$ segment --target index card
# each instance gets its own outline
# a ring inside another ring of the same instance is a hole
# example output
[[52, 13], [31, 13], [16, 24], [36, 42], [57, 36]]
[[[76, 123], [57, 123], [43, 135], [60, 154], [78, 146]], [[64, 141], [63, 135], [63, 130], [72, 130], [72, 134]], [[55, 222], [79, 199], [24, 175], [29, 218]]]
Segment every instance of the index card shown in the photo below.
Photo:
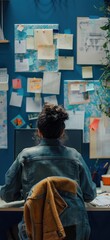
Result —
[[28, 37], [26, 40], [26, 49], [29, 49], [34, 50], [34, 37]]
[[74, 58], [72, 57], [63, 56], [59, 56], [58, 59], [58, 69], [61, 70], [73, 70], [74, 68]]
[[58, 103], [56, 95], [51, 95], [53, 96], [48, 96], [44, 97], [44, 101], [45, 103], [48, 102], [48, 103], [58, 105]]
[[42, 78], [28, 78], [27, 85], [27, 92], [40, 93], [41, 93], [42, 87]]
[[73, 34], [58, 34], [57, 44], [57, 48], [60, 49], [73, 49]]
[[18, 54], [22, 53], [26, 53], [26, 42], [27, 41], [23, 40], [18, 41], [20, 40], [15, 40], [15, 53], [19, 53]]
[[59, 72], [44, 72], [43, 79], [43, 89], [42, 93], [53, 94], [59, 94], [60, 90], [60, 85], [61, 73]]
[[23, 98], [23, 96], [17, 94], [17, 92], [12, 92], [10, 100], [10, 105], [12, 106], [21, 107]]
[[19, 60], [15, 60], [15, 64], [16, 70], [15, 68], [16, 72], [20, 72], [29, 71], [29, 64], [28, 59], [21, 59], [23, 60], [17, 59]]
[[47, 60], [54, 60], [55, 58], [55, 45], [50, 45], [52, 46], [38, 46], [38, 59]]
[[34, 35], [35, 47], [36, 51], [38, 48], [38, 46], [46, 46], [53, 45], [53, 29], [38, 29], [34, 31]]
[[82, 78], [93, 78], [93, 75], [92, 66], [85, 66], [87, 67], [82, 67]]

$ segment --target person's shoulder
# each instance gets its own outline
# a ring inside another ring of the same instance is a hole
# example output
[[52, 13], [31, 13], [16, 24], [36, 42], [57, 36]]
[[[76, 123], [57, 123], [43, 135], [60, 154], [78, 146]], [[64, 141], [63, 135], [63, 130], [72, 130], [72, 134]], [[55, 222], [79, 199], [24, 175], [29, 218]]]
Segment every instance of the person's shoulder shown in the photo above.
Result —
[[34, 146], [32, 147], [25, 148], [19, 153], [18, 157], [17, 157], [20, 162], [24, 161], [25, 159], [29, 159], [34, 157], [37, 153], [39, 150], [38, 146]]
[[77, 159], [81, 158], [81, 154], [74, 148], [69, 147], [65, 146], [65, 150], [69, 156], [73, 157], [71, 158], [76, 158]]

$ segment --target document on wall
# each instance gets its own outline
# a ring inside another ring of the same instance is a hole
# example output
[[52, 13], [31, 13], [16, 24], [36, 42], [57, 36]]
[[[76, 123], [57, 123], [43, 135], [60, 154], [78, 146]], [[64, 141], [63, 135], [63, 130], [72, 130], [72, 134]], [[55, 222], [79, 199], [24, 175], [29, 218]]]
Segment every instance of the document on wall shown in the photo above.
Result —
[[23, 97], [22, 95], [18, 95], [18, 93], [16, 92], [12, 92], [9, 105], [17, 107], [21, 107], [22, 103]]
[[26, 100], [26, 112], [41, 112], [42, 110], [42, 101], [41, 97], [40, 97], [35, 101], [33, 97], [27, 97]]
[[29, 63], [28, 59], [21, 59], [23, 60], [18, 59], [20, 60], [15, 60], [15, 64], [16, 70], [15, 68], [16, 72], [24, 72], [29, 71]]
[[73, 34], [58, 34], [57, 43], [57, 48], [60, 49], [71, 49], [69, 50], [73, 49]]
[[82, 78], [89, 78], [87, 79], [92, 78], [93, 78], [93, 75], [92, 66], [85, 66], [87, 67], [82, 67]]
[[34, 50], [35, 49], [34, 44], [34, 37], [30, 36], [26, 38], [26, 49], [28, 50], [29, 49]]
[[68, 111], [69, 118], [66, 122], [66, 129], [80, 129], [84, 130], [84, 121], [85, 111], [78, 111], [68, 110], [67, 113]]
[[21, 79], [17, 78], [16, 79], [12, 79], [12, 85], [13, 89], [21, 89], [22, 87]]
[[90, 98], [88, 92], [85, 91], [86, 82], [82, 81], [75, 81], [77, 82], [73, 81], [75, 82], [69, 82], [68, 85], [68, 100], [70, 105], [79, 104], [84, 104], [90, 102]]
[[27, 92], [40, 93], [41, 93], [42, 89], [42, 78], [37, 78], [33, 77], [35, 78], [28, 78], [27, 81]]
[[43, 79], [43, 88], [42, 93], [49, 94], [59, 94], [60, 92], [60, 87], [61, 73], [59, 72], [44, 72]]
[[59, 56], [58, 59], [58, 69], [61, 70], [73, 70], [74, 68], [74, 57], [63, 56]]
[[34, 36], [35, 48], [37, 51], [38, 47], [39, 46], [48, 46], [53, 45], [53, 29], [38, 29], [34, 31]]
[[54, 45], [46, 46], [38, 46], [38, 59], [41, 60], [54, 60], [55, 58], [55, 45], [53, 44]]
[[7, 92], [5, 91], [0, 91], [0, 149], [6, 149], [7, 147]]
[[47, 103], [58, 105], [58, 103], [56, 95], [51, 95], [53, 96], [48, 96], [44, 97], [44, 102]]
[[15, 53], [21, 54], [24, 53], [22, 54], [26, 53], [26, 42], [27, 41], [23, 40], [18, 41], [20, 40], [15, 40]]

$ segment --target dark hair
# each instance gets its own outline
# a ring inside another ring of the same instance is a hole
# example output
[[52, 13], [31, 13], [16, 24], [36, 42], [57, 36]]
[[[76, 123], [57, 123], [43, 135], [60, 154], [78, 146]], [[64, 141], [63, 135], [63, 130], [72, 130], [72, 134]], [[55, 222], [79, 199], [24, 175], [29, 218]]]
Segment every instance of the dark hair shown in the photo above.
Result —
[[62, 106], [58, 105], [57, 105], [46, 103], [43, 108], [41, 113], [39, 114], [38, 119], [38, 128], [43, 135], [43, 137], [48, 138], [58, 138], [60, 137], [62, 133], [64, 128], [65, 128], [65, 123], [64, 123], [68, 118], [68, 114]]

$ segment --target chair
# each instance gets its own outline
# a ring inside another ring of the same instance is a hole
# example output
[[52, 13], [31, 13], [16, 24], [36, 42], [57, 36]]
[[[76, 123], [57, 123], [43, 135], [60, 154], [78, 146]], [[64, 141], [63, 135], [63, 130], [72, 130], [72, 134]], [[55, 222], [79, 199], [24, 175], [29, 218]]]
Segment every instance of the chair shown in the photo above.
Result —
[[[68, 194], [72, 194], [75, 197], [77, 194], [77, 185], [76, 181], [74, 181], [68, 178], [60, 177], [47, 177], [35, 185], [34, 186], [30, 192], [30, 193], [26, 201], [24, 208], [24, 218], [29, 239], [36, 240], [57, 240], [61, 239], [70, 240], [75, 240], [76, 238], [76, 227], [75, 225], [71, 226], [65, 226], [66, 219], [64, 219], [63, 218], [63, 213], [65, 218], [65, 213], [70, 207], [66, 201], [67, 199]], [[66, 195], [66, 199], [65, 201], [65, 197]], [[64, 225], [63, 227], [63, 223], [64, 221]]]

